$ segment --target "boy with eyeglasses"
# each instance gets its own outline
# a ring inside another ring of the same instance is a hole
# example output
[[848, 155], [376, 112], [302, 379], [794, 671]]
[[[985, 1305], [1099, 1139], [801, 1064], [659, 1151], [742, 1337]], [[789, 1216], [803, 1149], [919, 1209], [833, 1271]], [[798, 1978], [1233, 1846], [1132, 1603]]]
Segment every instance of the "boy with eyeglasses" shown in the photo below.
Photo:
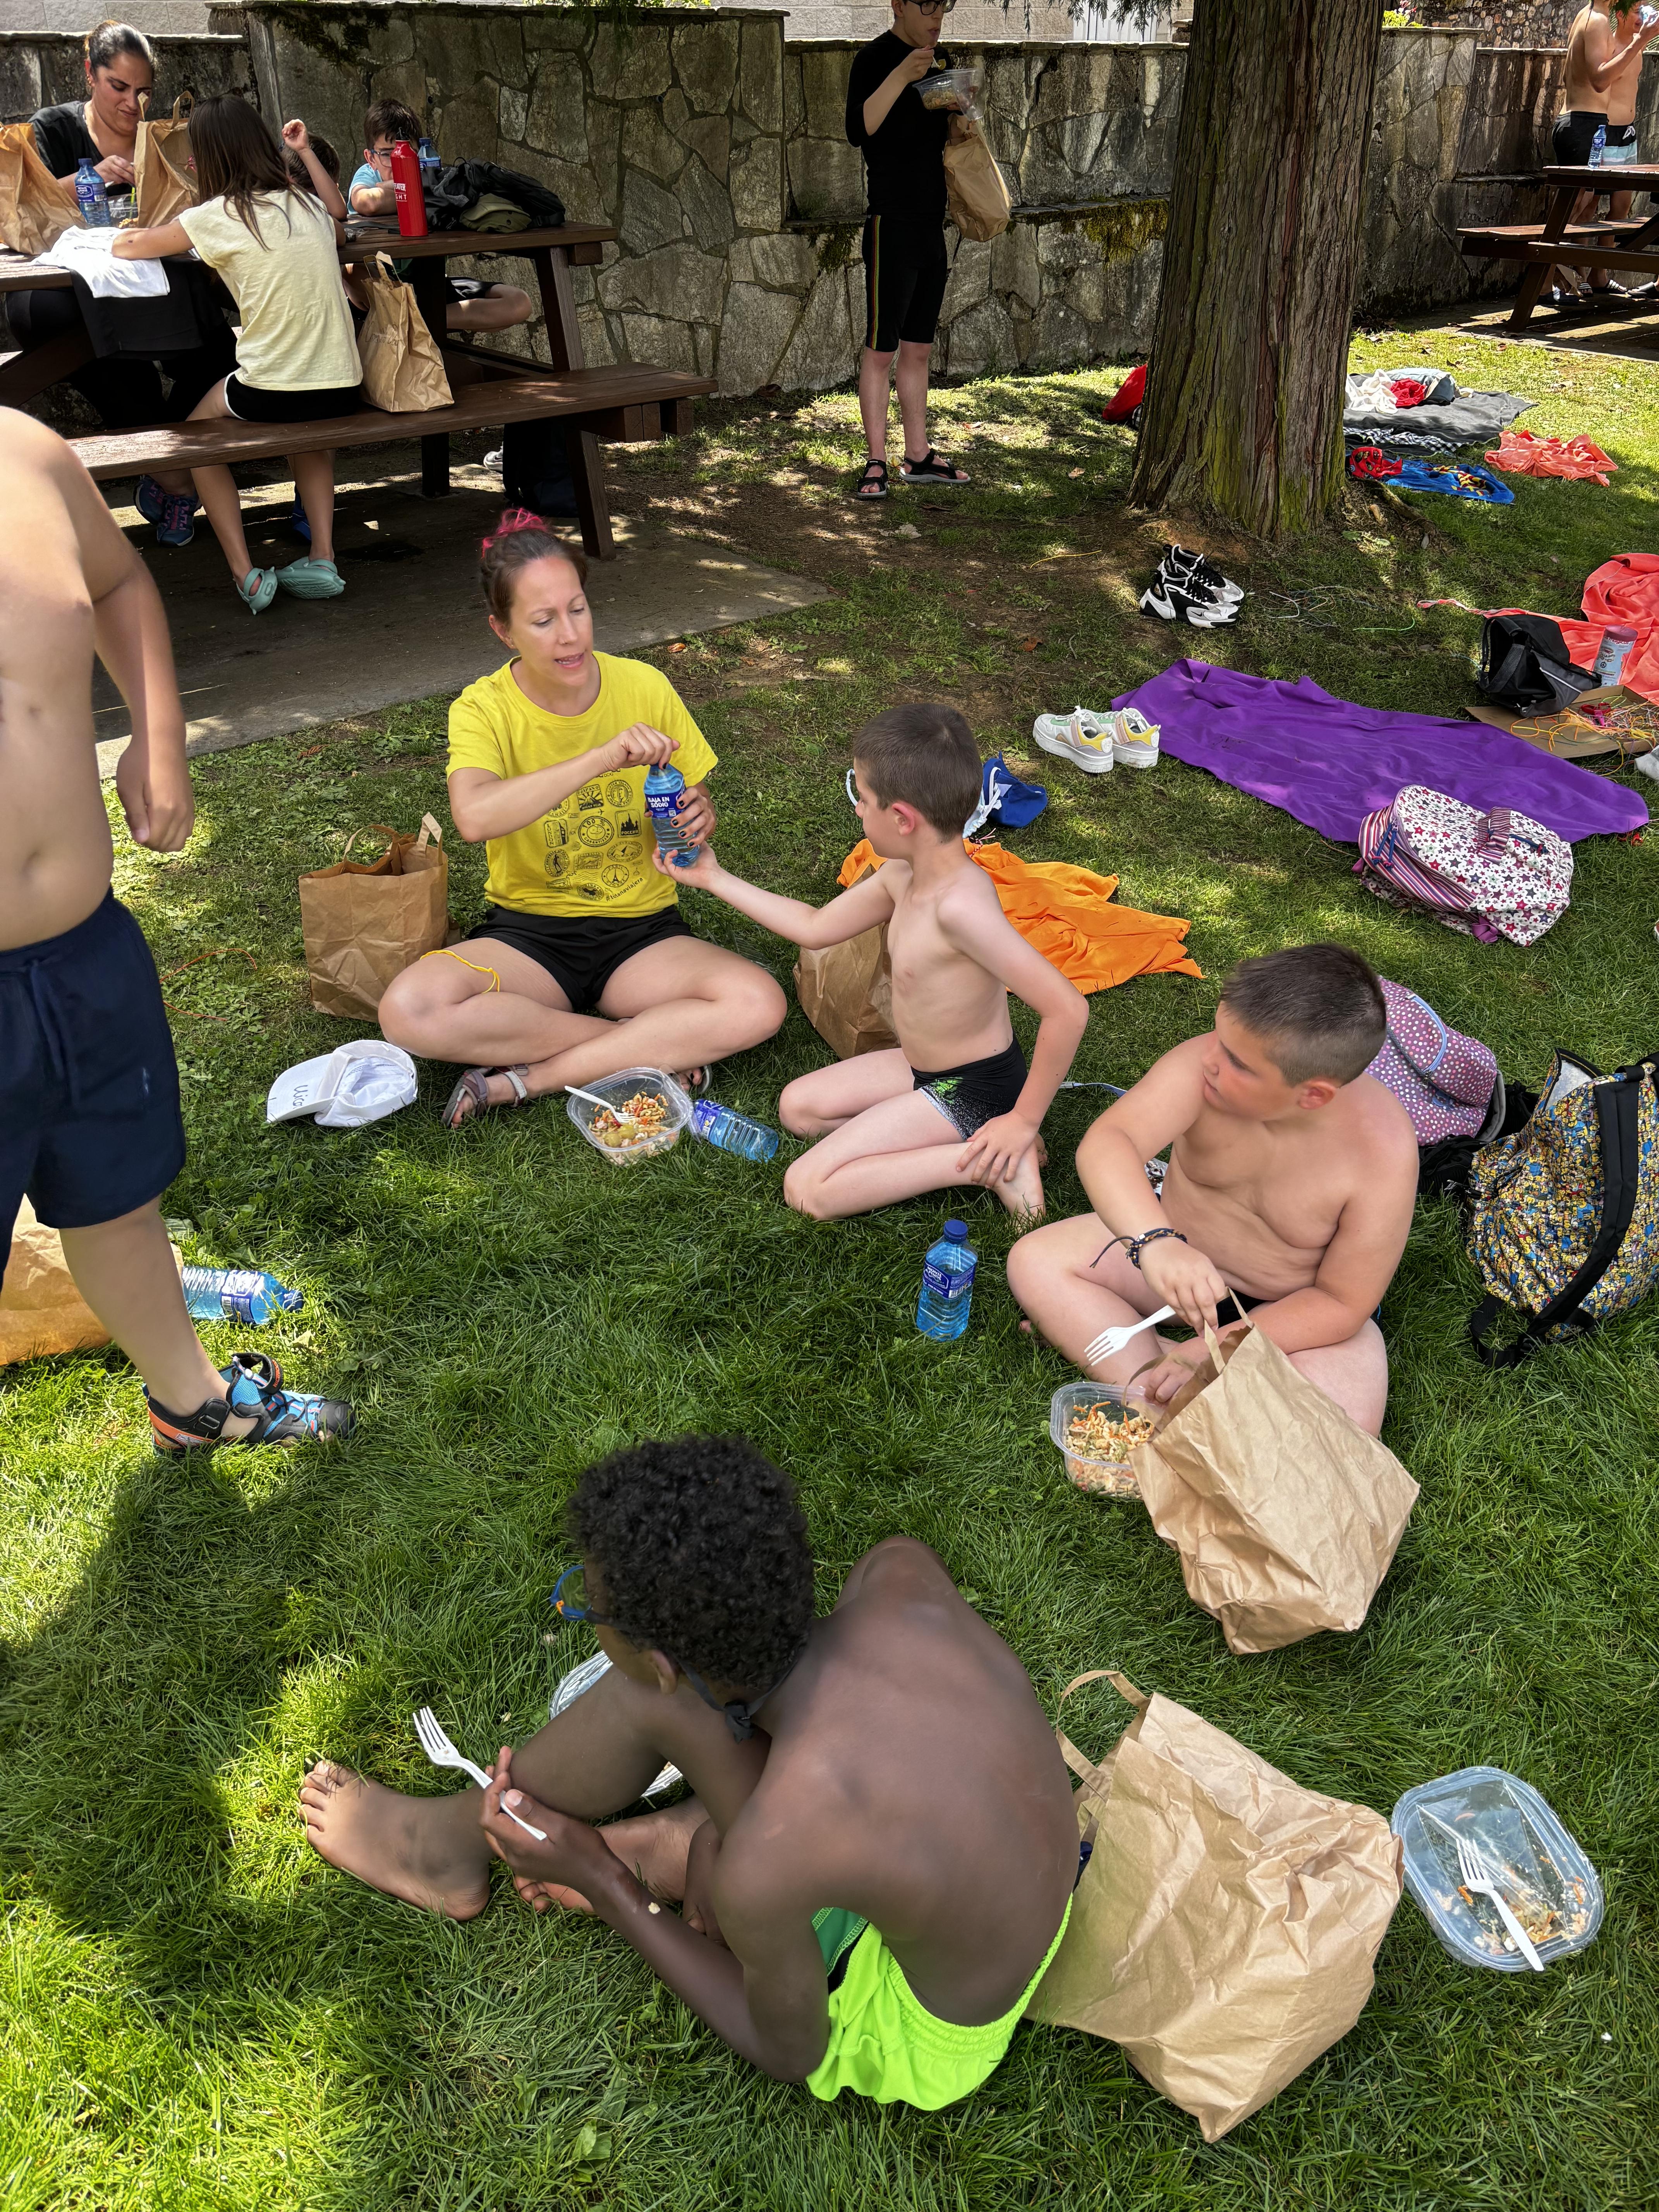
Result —
[[[830, 2101], [844, 2090], [934, 2111], [970, 2094], [998, 2065], [1066, 1928], [1080, 1852], [1066, 1768], [1016, 1654], [961, 1598], [939, 1557], [914, 1539], [890, 1536], [854, 1565], [827, 1618], [814, 1619], [814, 1569], [794, 1485], [742, 1437], [690, 1436], [622, 1450], [580, 1476], [568, 1519], [584, 1566], [559, 1583], [560, 1615], [590, 1625], [610, 1668], [524, 1747], [499, 1753], [489, 1789], [406, 1797], [327, 1762], [311, 1770], [301, 1795], [310, 1842], [327, 1861], [393, 1896], [461, 1921], [484, 1909], [492, 1856], [506, 1861], [526, 1903], [586, 1911], [607, 1923], [727, 2045], [764, 2072]], [[661, 1812], [592, 1826], [637, 1802], [666, 1759], [696, 1793]]]
[[917, 88], [928, 75], [952, 65], [938, 46], [944, 19], [956, 0], [892, 0], [893, 25], [855, 55], [849, 76], [845, 135], [864, 155], [869, 196], [861, 248], [866, 272], [866, 324], [860, 378], [860, 410], [869, 457], [854, 495], [872, 501], [888, 496], [887, 452], [890, 378], [896, 355], [896, 380], [904, 440], [902, 476], [908, 482], [951, 486], [967, 483], [967, 474], [936, 453], [927, 440], [927, 410], [930, 356], [949, 275], [944, 232], [947, 205], [943, 154], [949, 140], [970, 135], [976, 126], [963, 114], [924, 105]]
[[[418, 149], [424, 130], [419, 118], [404, 104], [390, 100], [375, 102], [366, 112], [363, 161], [352, 176], [347, 197], [353, 216], [396, 219], [397, 198], [392, 168], [392, 149], [402, 140]], [[495, 333], [528, 322], [533, 311], [530, 295], [520, 288], [445, 276], [446, 331], [471, 336]]]

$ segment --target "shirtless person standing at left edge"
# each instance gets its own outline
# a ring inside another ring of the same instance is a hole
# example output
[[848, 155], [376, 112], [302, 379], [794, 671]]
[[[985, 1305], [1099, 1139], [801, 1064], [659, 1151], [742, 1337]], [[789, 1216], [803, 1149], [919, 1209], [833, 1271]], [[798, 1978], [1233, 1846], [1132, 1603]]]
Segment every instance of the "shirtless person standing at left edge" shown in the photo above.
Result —
[[117, 767], [116, 788], [135, 842], [160, 852], [182, 849], [194, 818], [182, 717], [164, 612], [155, 586], [82, 465], [57, 435], [21, 413], [0, 408], [0, 482], [5, 486], [5, 531], [0, 536], [0, 1261], [8, 1251], [20, 1200], [27, 1194], [40, 1220], [60, 1231], [65, 1259], [82, 1294], [143, 1377], [155, 1449], [169, 1455], [220, 1443], [281, 1443], [343, 1434], [351, 1423], [345, 1406], [286, 1391], [268, 1357], [241, 1353], [217, 1371], [193, 1330], [157, 1201], [185, 1159], [174, 1054], [154, 963], [137, 924], [111, 891], [113, 847], [100, 783], [91, 711], [92, 659], [97, 653], [131, 709], [132, 737]]
[[[1042, 1336], [1076, 1361], [1103, 1328], [1133, 1322], [1168, 1304], [1188, 1327], [1241, 1331], [1243, 1314], [1286, 1352], [1298, 1370], [1373, 1435], [1380, 1433], [1389, 1391], [1386, 1346], [1373, 1316], [1396, 1268], [1411, 1225], [1418, 1171], [1416, 1137], [1404, 1107], [1366, 1071], [1387, 1037], [1386, 1008], [1376, 976], [1359, 956], [1339, 945], [1296, 946], [1242, 963], [1224, 984], [1213, 1030], [1170, 1050], [1088, 1131], [1077, 1155], [1078, 1171], [1095, 1212], [1036, 1231], [1016, 1243], [1008, 1260], [1009, 1286]], [[1176, 1346], [1148, 1331], [1086, 1370], [1095, 1380], [1128, 1384], [1150, 1404], [1166, 1404], [1206, 1358], [1202, 1341]], [[1160, 1200], [1149, 1185], [1144, 1164], [1170, 1145], [1172, 1157]]]

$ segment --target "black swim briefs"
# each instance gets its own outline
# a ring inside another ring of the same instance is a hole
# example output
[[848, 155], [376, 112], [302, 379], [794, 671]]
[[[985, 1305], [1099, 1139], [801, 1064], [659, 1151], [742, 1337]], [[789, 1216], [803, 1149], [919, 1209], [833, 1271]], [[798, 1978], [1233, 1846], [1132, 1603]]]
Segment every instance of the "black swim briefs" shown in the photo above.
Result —
[[86, 1228], [117, 1219], [156, 1199], [183, 1168], [185, 1151], [173, 1046], [153, 960], [138, 924], [112, 893], [82, 921], [58, 936], [0, 952], [0, 1265], [3, 1265], [20, 1200], [27, 1194], [40, 1221], [60, 1231]]
[[1590, 162], [1596, 128], [1605, 127], [1604, 157], [1611, 167], [1626, 164], [1634, 160], [1637, 135], [1635, 124], [1609, 124], [1605, 112], [1567, 111], [1557, 118], [1552, 130], [1552, 149], [1556, 164], [1571, 167], [1585, 166]]
[[925, 1091], [964, 1139], [973, 1136], [986, 1122], [1010, 1111], [1017, 1102], [1028, 1076], [1027, 1065], [1018, 1039], [1012, 1039], [1002, 1052], [950, 1070], [932, 1072], [913, 1069], [913, 1089]]
[[537, 962], [562, 990], [574, 1012], [593, 1012], [614, 973], [628, 959], [651, 945], [694, 934], [676, 907], [671, 905], [647, 916], [609, 919], [533, 915], [491, 905], [472, 941], [493, 939], [507, 945]]

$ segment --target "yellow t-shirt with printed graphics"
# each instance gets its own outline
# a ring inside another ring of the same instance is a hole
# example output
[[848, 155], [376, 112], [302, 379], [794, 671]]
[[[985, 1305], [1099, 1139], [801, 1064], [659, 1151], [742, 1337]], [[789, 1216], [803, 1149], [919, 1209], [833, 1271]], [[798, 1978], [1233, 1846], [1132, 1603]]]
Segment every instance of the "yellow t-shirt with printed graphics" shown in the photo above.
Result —
[[[652, 866], [653, 835], [644, 800], [645, 767], [638, 766], [597, 777], [525, 829], [487, 842], [489, 897], [498, 906], [522, 912], [562, 916], [629, 919], [650, 915], [678, 902], [675, 886]], [[678, 740], [672, 763], [690, 786], [703, 781], [717, 757], [666, 678], [647, 664], [597, 653], [601, 689], [592, 707], [579, 716], [556, 715], [532, 702], [517, 685], [513, 661], [468, 687], [449, 708], [447, 773], [476, 767], [507, 781], [556, 764], [606, 743], [637, 721]]]

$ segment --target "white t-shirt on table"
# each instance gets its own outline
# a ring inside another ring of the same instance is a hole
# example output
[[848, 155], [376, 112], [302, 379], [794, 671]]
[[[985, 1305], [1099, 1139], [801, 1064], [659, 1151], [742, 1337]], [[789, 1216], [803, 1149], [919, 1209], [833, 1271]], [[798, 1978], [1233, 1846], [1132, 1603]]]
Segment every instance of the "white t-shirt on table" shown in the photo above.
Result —
[[274, 392], [331, 389], [357, 385], [362, 376], [358, 349], [343, 285], [333, 221], [313, 198], [292, 191], [256, 194], [252, 204], [259, 230], [258, 237], [222, 198], [182, 210], [178, 217], [201, 259], [222, 276], [236, 300], [241, 322], [237, 350], [238, 375], [252, 388]]

